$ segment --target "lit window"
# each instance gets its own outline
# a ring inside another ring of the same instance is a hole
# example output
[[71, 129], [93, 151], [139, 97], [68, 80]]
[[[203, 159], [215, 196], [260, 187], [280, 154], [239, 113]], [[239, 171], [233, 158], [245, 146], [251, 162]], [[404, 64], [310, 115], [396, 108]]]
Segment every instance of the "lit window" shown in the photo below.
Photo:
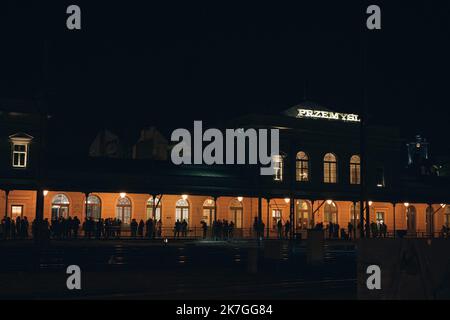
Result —
[[354, 226], [359, 225], [360, 221], [360, 203], [358, 202], [356, 202], [356, 207], [354, 203], [352, 203], [350, 210], [350, 220], [353, 225]]
[[88, 219], [91, 218], [96, 221], [98, 221], [101, 217], [101, 201], [99, 197], [95, 195], [91, 195], [88, 197], [87, 204], [87, 211], [86, 216]]
[[70, 202], [67, 196], [63, 194], [58, 194], [52, 199], [52, 203], [51, 212], [52, 220], [56, 220], [60, 218], [68, 218], [69, 216], [69, 210]]
[[12, 154], [12, 167], [17, 168], [26, 168], [28, 164], [28, 157], [29, 145], [33, 137], [23, 133], [20, 133], [9, 136], [11, 142]]
[[235, 199], [231, 201], [230, 206], [230, 210], [232, 221], [234, 222], [235, 228], [239, 229], [244, 227], [243, 226], [243, 207], [242, 202], [239, 201]]
[[179, 199], [176, 203], [176, 220], [180, 222], [187, 221], [185, 222], [189, 223], [189, 203], [187, 200], [183, 199]]
[[27, 152], [28, 146], [25, 144], [14, 144], [13, 147], [13, 167], [22, 168], [26, 168], [27, 164]]
[[376, 212], [376, 221], [379, 222], [384, 222], [385, 220], [384, 212]]
[[327, 153], [324, 157], [324, 182], [327, 183], [337, 183], [337, 162], [336, 157], [335, 155], [331, 153]]
[[22, 218], [23, 214], [23, 205], [12, 205], [11, 208], [11, 218], [14, 220], [18, 217]]
[[306, 153], [302, 151], [301, 151], [297, 153], [296, 160], [296, 180], [306, 182], [304, 181], [309, 181], [309, 159]]
[[156, 207], [155, 210], [155, 214], [153, 214], [153, 197], [150, 197], [147, 202], [146, 211], [146, 216], [147, 220], [151, 218], [152, 219], [156, 219], [154, 220], [159, 221], [161, 218], [161, 201], [160, 197], [156, 197], [155, 200]]
[[297, 200], [296, 205], [296, 229], [307, 229], [309, 226], [309, 222], [310, 224], [309, 218], [311, 215], [311, 206], [309, 202], [305, 200]]
[[213, 219], [215, 215], [215, 203], [213, 199], [208, 199], [204, 201], [203, 206], [203, 213], [201, 221], [203, 221], [208, 225], [212, 225]]
[[337, 207], [334, 201], [330, 203], [326, 202], [324, 208], [324, 220], [326, 223], [330, 223], [331, 222], [334, 224], [338, 223], [338, 214]]
[[275, 155], [274, 157], [273, 155], [274, 171], [274, 180], [277, 181], [282, 181], [283, 179], [283, 159], [281, 155]]
[[277, 225], [280, 220], [282, 220], [282, 210], [280, 209], [272, 209], [272, 225], [274, 229], [277, 228]]
[[357, 155], [353, 155], [350, 160], [350, 184], [359, 184], [361, 183], [360, 178], [361, 178], [360, 161], [360, 157]]
[[116, 218], [120, 220], [122, 223], [127, 225], [130, 224], [131, 220], [131, 214], [132, 210], [131, 201], [128, 197], [124, 196], [126, 197], [120, 197], [117, 202], [116, 209]]

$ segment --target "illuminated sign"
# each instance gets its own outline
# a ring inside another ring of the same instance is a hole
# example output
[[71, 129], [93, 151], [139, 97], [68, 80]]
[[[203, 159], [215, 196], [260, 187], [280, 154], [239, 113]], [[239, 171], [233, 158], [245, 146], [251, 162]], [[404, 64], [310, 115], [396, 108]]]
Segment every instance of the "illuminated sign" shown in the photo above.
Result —
[[360, 122], [359, 116], [355, 114], [338, 113], [338, 112], [325, 111], [306, 109], [297, 109], [298, 113], [296, 118], [306, 118], [323, 119], [336, 120], [352, 122]]

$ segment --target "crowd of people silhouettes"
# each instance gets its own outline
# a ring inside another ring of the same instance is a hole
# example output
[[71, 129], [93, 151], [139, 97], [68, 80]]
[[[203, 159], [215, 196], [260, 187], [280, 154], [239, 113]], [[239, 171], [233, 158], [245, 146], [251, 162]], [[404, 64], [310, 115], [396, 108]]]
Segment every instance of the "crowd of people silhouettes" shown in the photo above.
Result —
[[[123, 230], [123, 224], [121, 220], [116, 218], [96, 219], [90, 217], [81, 223], [77, 216], [73, 217], [58, 217], [51, 220], [44, 219], [40, 226], [40, 235], [45, 238], [52, 239], [76, 239], [80, 237], [80, 231], [84, 232], [83, 237], [89, 239], [112, 239], [121, 237]], [[210, 227], [204, 219], [200, 223], [201, 235], [202, 239], [211, 238], [217, 240], [226, 240], [235, 238], [236, 227], [234, 222], [224, 219], [214, 221]], [[27, 217], [18, 217], [14, 219], [10, 217], [4, 217], [0, 224], [0, 239], [28, 239], [30, 227]], [[132, 219], [129, 226], [129, 235], [133, 238], [142, 238], [153, 239], [162, 237], [162, 224], [161, 220], [150, 218], [145, 221], [141, 219], [138, 223], [136, 219]], [[316, 223], [313, 229], [323, 231], [327, 239], [338, 239], [351, 240], [359, 234], [360, 224], [353, 225], [352, 221], [347, 224], [347, 229], [341, 228], [338, 223], [328, 222], [325, 226], [323, 222]], [[388, 238], [388, 229], [383, 220], [371, 222], [365, 230], [366, 234], [373, 238]], [[288, 219], [284, 222], [279, 218], [274, 225], [278, 239], [290, 239], [292, 225]], [[181, 220], [177, 219], [173, 228], [173, 238], [185, 238], [190, 236], [190, 230], [186, 219]], [[267, 236], [264, 222], [255, 216], [253, 223], [252, 230], [254, 238], [261, 239]], [[440, 234], [441, 237], [448, 238], [450, 234], [450, 228], [443, 224]], [[34, 219], [31, 225], [31, 235], [35, 237], [37, 230], [37, 223]], [[196, 233], [192, 233], [194, 237], [199, 235]]]

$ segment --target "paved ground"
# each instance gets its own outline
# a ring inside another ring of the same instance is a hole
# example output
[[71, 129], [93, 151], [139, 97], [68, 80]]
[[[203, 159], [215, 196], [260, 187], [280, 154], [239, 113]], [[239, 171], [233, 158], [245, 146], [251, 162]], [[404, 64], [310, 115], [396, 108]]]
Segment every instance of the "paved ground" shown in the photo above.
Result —
[[[274, 241], [260, 245], [254, 241], [228, 242], [188, 241], [170, 241], [166, 245], [161, 241], [52, 241], [49, 246], [37, 247], [30, 241], [0, 243], [1, 256], [0, 265], [0, 298], [29, 298], [33, 299], [46, 298], [73, 298], [194, 299], [351, 299], [356, 297], [356, 265], [354, 249], [351, 243], [336, 242], [327, 244], [324, 262], [321, 266], [311, 266], [306, 263], [305, 247], [301, 244]], [[72, 264], [79, 265], [82, 271], [82, 290], [75, 292], [66, 289], [66, 267]]]

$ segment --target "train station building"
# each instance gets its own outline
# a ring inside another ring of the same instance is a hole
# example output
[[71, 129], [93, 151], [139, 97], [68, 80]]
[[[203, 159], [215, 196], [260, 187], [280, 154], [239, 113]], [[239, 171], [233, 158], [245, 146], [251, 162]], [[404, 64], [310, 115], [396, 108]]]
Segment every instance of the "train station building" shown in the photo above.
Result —
[[[450, 177], [440, 174], [440, 167], [429, 154], [429, 142], [419, 136], [409, 139], [402, 137], [397, 127], [372, 124], [366, 125], [364, 142], [366, 169], [361, 169], [361, 134], [359, 115], [336, 112], [312, 102], [304, 102], [279, 114], [255, 114], [227, 120], [222, 129], [229, 128], [280, 129], [280, 154], [275, 157], [275, 167], [273, 176], [261, 176], [259, 166], [250, 165], [173, 165], [170, 160], [171, 143], [154, 127], [142, 130], [140, 137], [133, 145], [124, 145], [118, 136], [107, 130], [101, 130], [86, 149], [90, 151], [75, 157], [59, 156], [58, 145], [52, 145], [49, 133], [54, 119], [37, 102], [5, 100], [0, 103], [0, 212], [13, 219], [26, 216], [29, 220], [76, 216], [81, 219], [119, 218], [125, 230], [133, 218], [138, 221], [151, 218], [161, 221], [164, 235], [171, 236], [175, 220], [186, 220], [192, 237], [201, 236], [201, 220], [210, 225], [216, 220], [234, 221], [236, 237], [251, 237], [255, 217], [263, 220], [266, 236], [276, 237], [277, 222], [292, 221], [294, 234], [304, 233], [321, 221], [325, 226], [331, 222], [346, 230], [349, 222], [359, 226], [362, 218], [369, 217], [370, 222], [386, 223], [390, 236], [402, 229], [410, 237], [438, 236], [443, 226], [450, 225]], [[364, 209], [359, 208], [363, 196]]]

